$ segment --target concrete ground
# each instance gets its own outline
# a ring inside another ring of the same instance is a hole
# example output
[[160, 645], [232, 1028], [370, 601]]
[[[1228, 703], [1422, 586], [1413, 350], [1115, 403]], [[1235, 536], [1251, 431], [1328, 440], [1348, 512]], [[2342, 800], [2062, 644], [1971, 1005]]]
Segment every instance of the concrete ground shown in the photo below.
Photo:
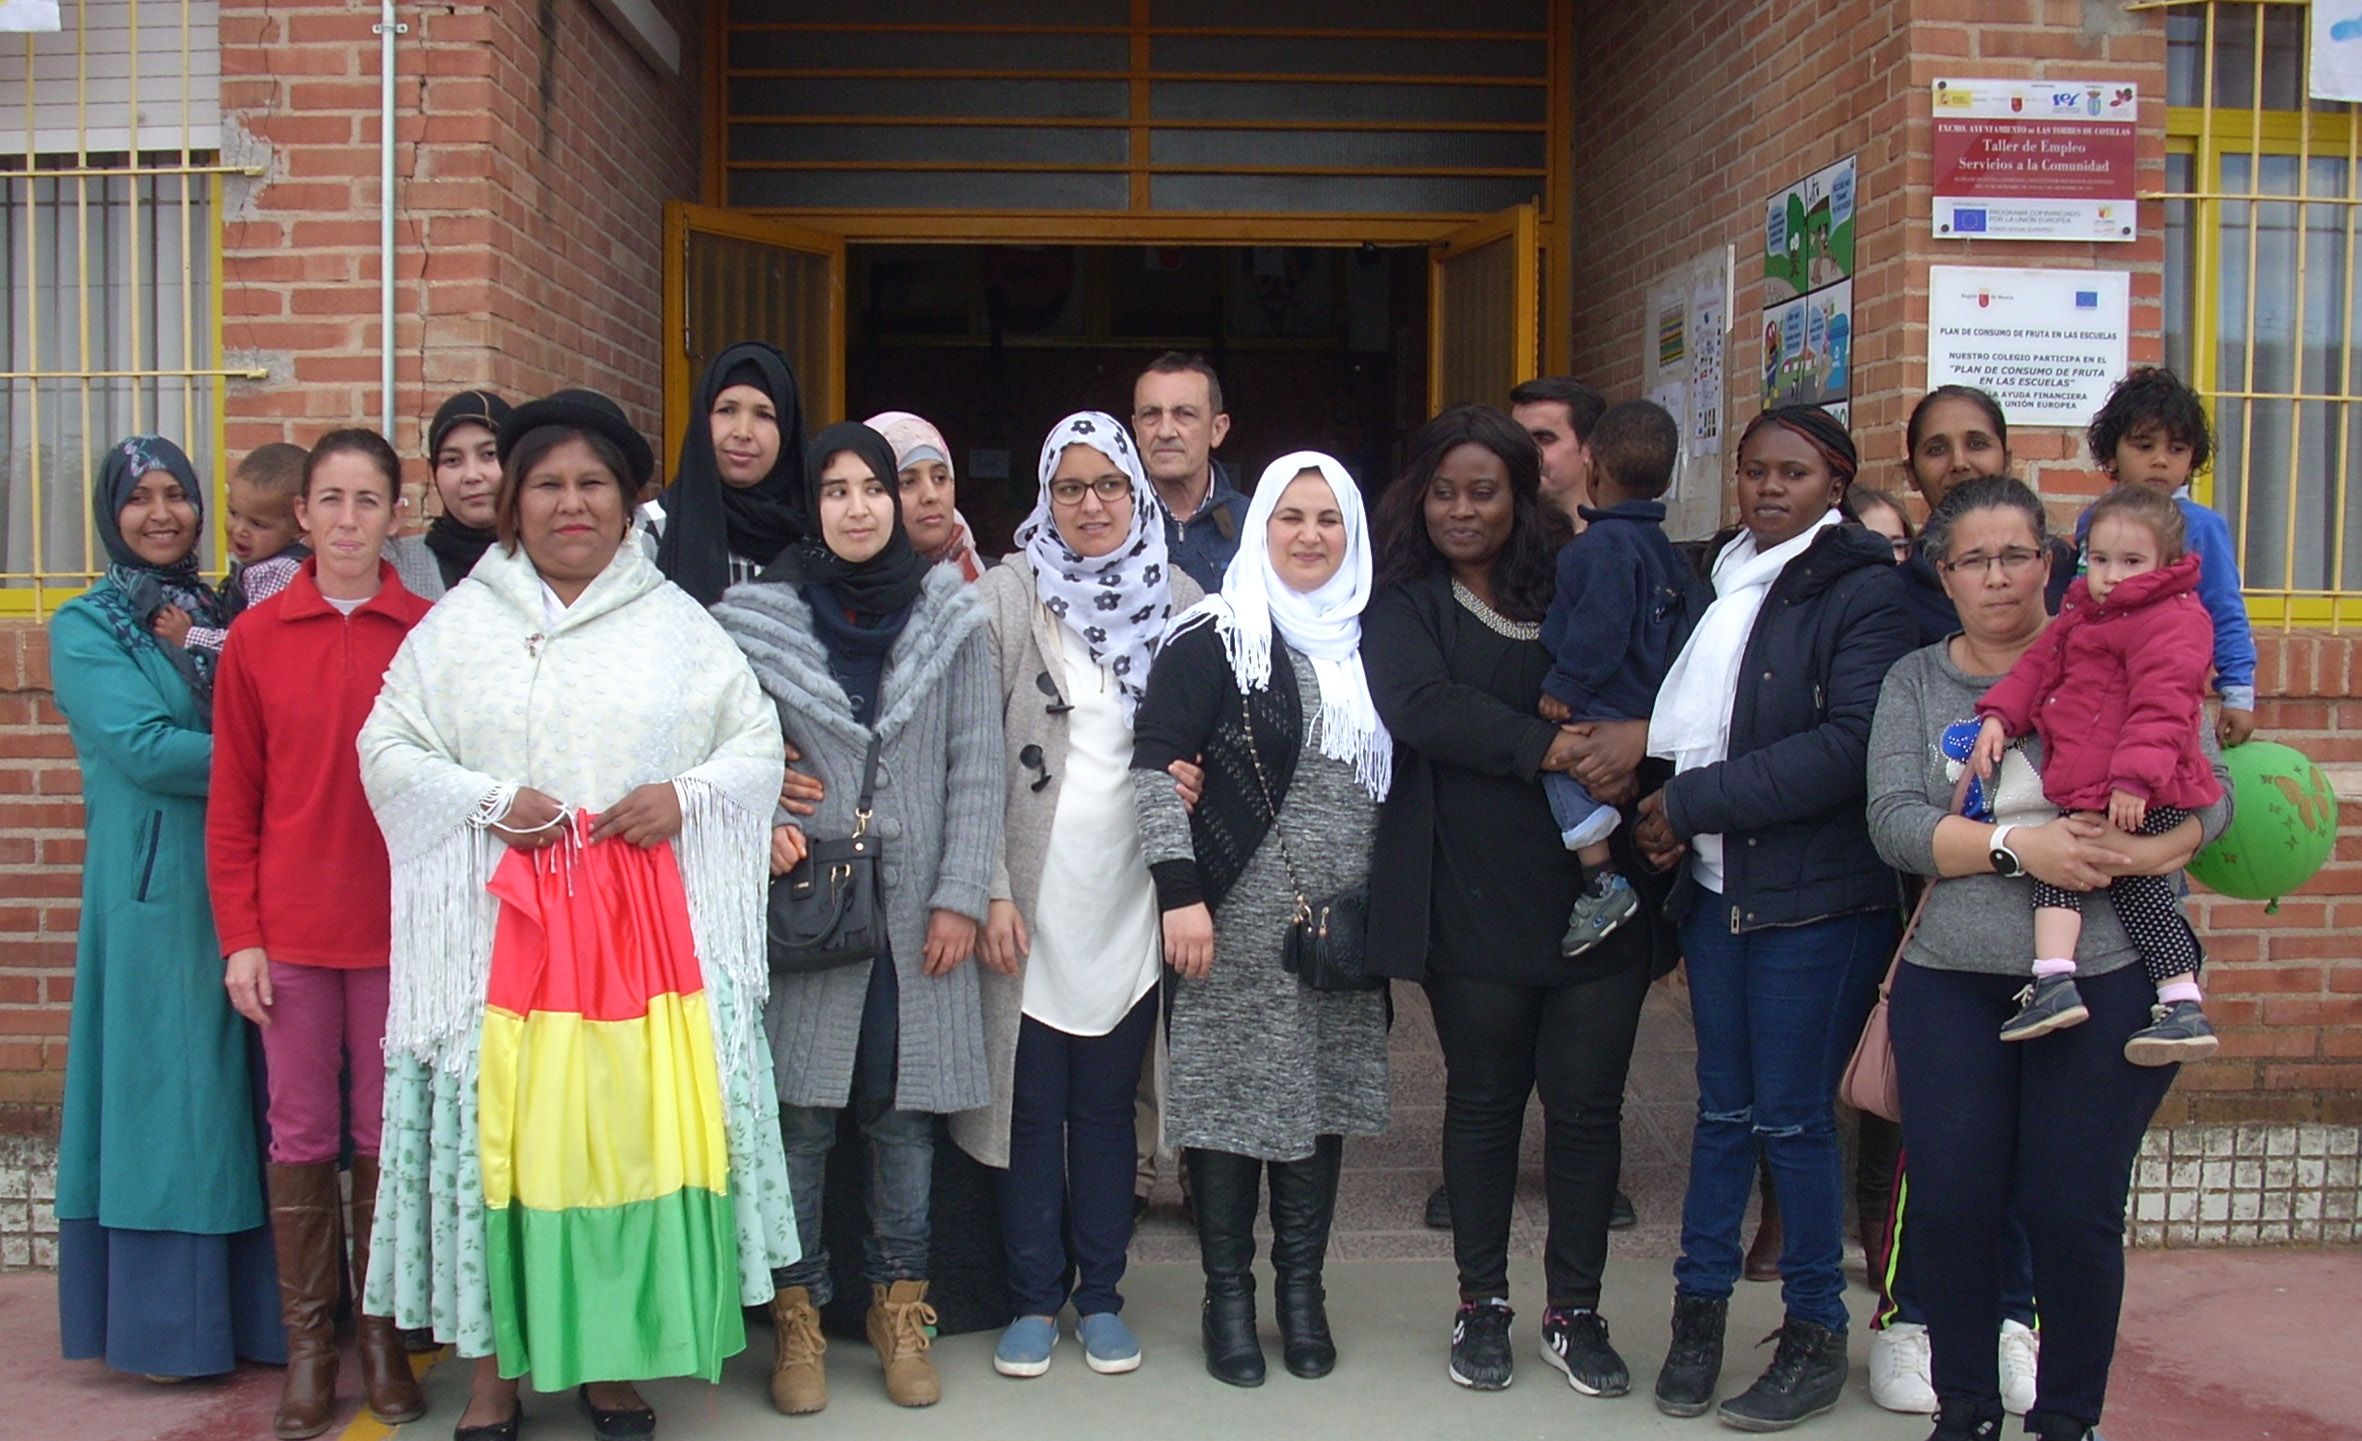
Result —
[[[1448, 1234], [1425, 1230], [1419, 1214], [1437, 1175], [1442, 1069], [1419, 995], [1405, 992], [1393, 1040], [1394, 1116], [1388, 1136], [1349, 1143], [1328, 1277], [1342, 1360], [1331, 1379], [1302, 1383], [1279, 1369], [1273, 1332], [1272, 1381], [1255, 1392], [1234, 1390], [1206, 1378], [1197, 1345], [1195, 1243], [1169, 1176], [1136, 1240], [1126, 1310], [1149, 1359], [1132, 1376], [1094, 1376], [1068, 1340], [1047, 1377], [1015, 1383], [990, 1372], [991, 1334], [946, 1338], [937, 1349], [947, 1400], [932, 1411], [902, 1412], [885, 1401], [874, 1355], [857, 1343], [832, 1343], [832, 1404], [822, 1416], [792, 1422], [769, 1411], [763, 1380], [771, 1338], [759, 1327], [718, 1388], [674, 1380], [646, 1388], [671, 1441], [854, 1434], [1101, 1441], [1247, 1436], [1476, 1440], [1733, 1435], [1709, 1419], [1678, 1421], [1657, 1414], [1646, 1393], [1662, 1356], [1691, 1110], [1693, 1045], [1680, 997], [1652, 992], [1631, 1074], [1623, 1178], [1642, 1223], [1614, 1237], [1604, 1310], [1636, 1379], [1636, 1395], [1607, 1402], [1578, 1396], [1537, 1359], [1542, 1228], [1538, 1111], [1532, 1115], [1512, 1245], [1519, 1379], [1508, 1393], [1477, 1395], [1452, 1386], [1444, 1374], [1454, 1290]], [[2352, 1315], [2362, 1291], [2362, 1248], [2133, 1253], [2107, 1426], [2116, 1441], [2362, 1441], [2362, 1353]], [[54, 1279], [45, 1273], [0, 1274], [0, 1441], [251, 1441], [268, 1437], [279, 1373], [251, 1366], [228, 1378], [164, 1387], [57, 1357]], [[1824, 1441], [1921, 1441], [1930, 1423], [1877, 1410], [1866, 1398], [1867, 1337], [1857, 1328], [1854, 1385], [1836, 1411], [1803, 1431]], [[1770, 1358], [1752, 1344], [1779, 1323], [1778, 1287], [1743, 1284], [1733, 1305], [1723, 1393], [1743, 1388]], [[447, 1436], [464, 1402], [465, 1366], [447, 1361], [426, 1371], [430, 1414], [401, 1432], [414, 1439]], [[588, 1424], [569, 1395], [530, 1398], [526, 1438], [588, 1437]], [[349, 1358], [338, 1438], [377, 1441], [388, 1431], [358, 1412]], [[1857, 1320], [1871, 1304], [1856, 1252], [1850, 1261]]]

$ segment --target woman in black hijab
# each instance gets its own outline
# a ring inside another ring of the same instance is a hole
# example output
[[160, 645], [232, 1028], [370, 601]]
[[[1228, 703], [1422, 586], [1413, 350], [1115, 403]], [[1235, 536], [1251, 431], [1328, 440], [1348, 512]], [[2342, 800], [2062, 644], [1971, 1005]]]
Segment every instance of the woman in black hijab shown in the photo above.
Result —
[[640, 510], [657, 566], [669, 578], [709, 608], [729, 586], [751, 580], [805, 535], [807, 512], [803, 418], [796, 382], [784, 354], [770, 344], [748, 341], [729, 346], [709, 364], [698, 388], [693, 416], [683, 435], [679, 461], [670, 485]]
[[[888, 946], [871, 962], [775, 977], [766, 1015], [803, 1259], [775, 1274], [773, 1405], [791, 1415], [825, 1405], [818, 1315], [837, 1291], [823, 1224], [830, 1171], [860, 1173], [861, 1165], [828, 1165], [842, 1111], [855, 1113], [871, 1179], [864, 1218], [844, 1247], [860, 1251], [868, 1337], [881, 1354], [889, 1396], [901, 1405], [930, 1405], [941, 1393], [930, 1359], [931, 1202], [937, 1118], [988, 1104], [991, 1097], [974, 952], [1000, 847], [1004, 783], [997, 670], [980, 603], [956, 567], [935, 567], [913, 548], [900, 514], [894, 452], [880, 434], [859, 424], [827, 428], [805, 456], [805, 503], [812, 534], [713, 609], [778, 708], [785, 737], [824, 784], [824, 798], [808, 818], [780, 811], [771, 836], [775, 877], [804, 862], [807, 837], [849, 837], [872, 754], [878, 780], [866, 832], [878, 838]], [[833, 1197], [839, 1224], [858, 1206], [858, 1191]]]
[[496, 439], [512, 408], [496, 394], [480, 388], [457, 392], [440, 404], [428, 427], [427, 459], [440, 508], [424, 533], [390, 539], [384, 552], [407, 589], [429, 601], [438, 600], [467, 576], [496, 539], [494, 518], [501, 471]]

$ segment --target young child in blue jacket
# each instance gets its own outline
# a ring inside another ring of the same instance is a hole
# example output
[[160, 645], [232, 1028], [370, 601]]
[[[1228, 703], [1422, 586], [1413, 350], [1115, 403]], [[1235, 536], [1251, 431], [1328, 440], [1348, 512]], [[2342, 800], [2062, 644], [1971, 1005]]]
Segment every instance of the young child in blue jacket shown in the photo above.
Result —
[[[1554, 658], [1538, 707], [1542, 717], [1563, 723], [1648, 718], [1669, 666], [1686, 638], [1692, 574], [1664, 534], [1665, 495], [1678, 456], [1679, 426], [1664, 408], [1645, 400], [1609, 406], [1590, 431], [1592, 505], [1579, 508], [1586, 527], [1559, 552], [1555, 595], [1543, 621], [1542, 640]], [[1585, 869], [1585, 886], [1574, 907], [1560, 950], [1568, 958], [1585, 952], [1638, 913], [1638, 899], [1612, 860], [1608, 840], [1620, 818], [1617, 808], [1598, 801], [1569, 775], [1552, 772], [1543, 776], [1547, 797], [1567, 848], [1576, 852]]]
[[[2160, 366], [2133, 369], [2113, 390], [2088, 429], [2087, 440], [2093, 457], [2116, 483], [2137, 483], [2173, 497], [2184, 516], [2187, 551], [2200, 557], [2198, 595], [2214, 625], [2214, 689], [2221, 702], [2216, 727], [2218, 742], [2227, 749], [2246, 742], [2256, 730], [2256, 648], [2245, 605], [2236, 541], [2223, 517], [2191, 496], [2190, 478], [2208, 463], [2213, 449], [2210, 425], [2199, 396], [2172, 371]], [[2086, 520], [2077, 520], [2078, 552], [2085, 543]]]

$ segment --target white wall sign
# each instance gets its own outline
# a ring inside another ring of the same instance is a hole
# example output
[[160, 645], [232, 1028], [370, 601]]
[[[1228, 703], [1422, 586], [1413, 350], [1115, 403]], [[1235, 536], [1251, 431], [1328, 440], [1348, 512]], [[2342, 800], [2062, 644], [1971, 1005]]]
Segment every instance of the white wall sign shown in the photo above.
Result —
[[2362, 4], [2354, 0], [2314, 0], [2310, 7], [2311, 32], [2309, 90], [2312, 99], [2362, 101]]
[[1732, 311], [1734, 248], [1725, 244], [1658, 275], [1649, 286], [1642, 334], [1643, 394], [1671, 412], [1681, 432], [1681, 448], [1672, 486], [1666, 496], [1668, 534], [1680, 539], [1707, 534], [1719, 525], [1724, 467], [1724, 413], [1727, 400], [1726, 363]]
[[2123, 271], [1936, 266], [1930, 272], [1928, 385], [1965, 384], [1983, 388], [1997, 398], [2010, 425], [2085, 427], [2128, 366], [2129, 276]]

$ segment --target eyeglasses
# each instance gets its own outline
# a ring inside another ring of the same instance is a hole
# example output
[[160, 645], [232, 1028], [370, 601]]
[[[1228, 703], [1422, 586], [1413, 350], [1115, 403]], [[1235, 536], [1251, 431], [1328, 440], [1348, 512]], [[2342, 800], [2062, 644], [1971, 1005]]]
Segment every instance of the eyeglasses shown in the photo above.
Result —
[[1127, 477], [1108, 476], [1089, 482], [1069, 479], [1053, 481], [1048, 488], [1054, 504], [1070, 508], [1080, 505], [1086, 490], [1096, 494], [1104, 505], [1112, 506], [1130, 497], [1133, 488]]
[[1955, 576], [1970, 573], [1989, 575], [1996, 565], [2006, 575], [2020, 574], [2043, 557], [2040, 550], [2013, 547], [1991, 555], [1976, 552], [1954, 559], [1948, 559], [1942, 563], [1945, 573]]
[[1915, 544], [1911, 539], [1903, 537], [1893, 537], [1890, 542], [1893, 555], [1898, 563], [1908, 561], [1914, 553]]

